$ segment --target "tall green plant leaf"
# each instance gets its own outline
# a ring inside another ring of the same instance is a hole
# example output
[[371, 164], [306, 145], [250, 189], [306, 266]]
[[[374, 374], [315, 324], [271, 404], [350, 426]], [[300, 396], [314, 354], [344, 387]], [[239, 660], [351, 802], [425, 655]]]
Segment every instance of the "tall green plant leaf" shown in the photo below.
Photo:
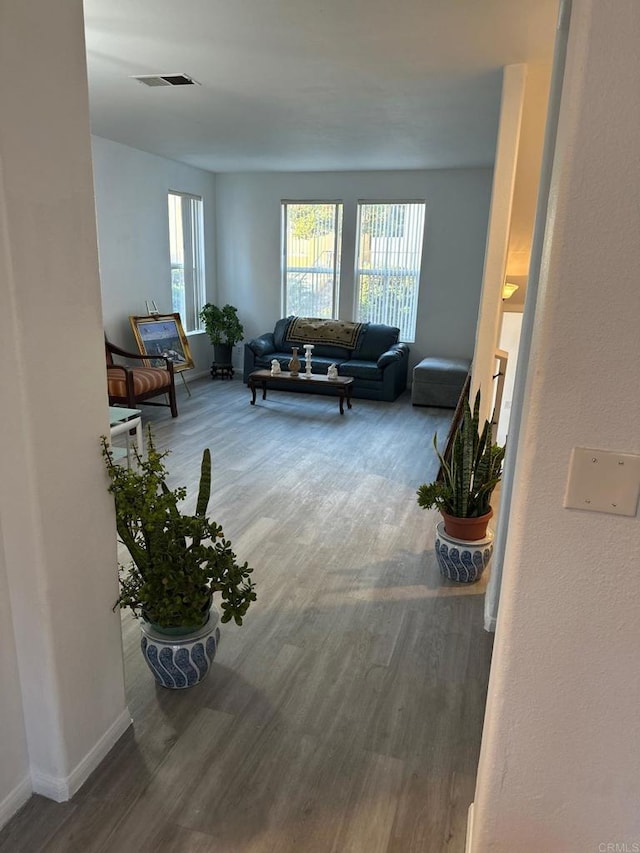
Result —
[[435, 507], [455, 516], [468, 518], [486, 514], [489, 510], [491, 495], [500, 480], [505, 448], [492, 444], [492, 426], [488, 420], [479, 431], [480, 394], [478, 390], [472, 410], [468, 398], [463, 401], [462, 415], [451, 444], [451, 452], [448, 460], [444, 459], [437, 449], [437, 436], [434, 436], [434, 446], [441, 466], [442, 482], [437, 489], [431, 484], [423, 484], [417, 491], [419, 505], [426, 508]]
[[212, 469], [210, 449], [206, 447], [203, 452], [199, 485], [199, 489], [196, 507], [196, 516], [205, 517], [210, 497], [211, 489], [211, 473]]
[[464, 416], [460, 438], [462, 450], [462, 472], [459, 486], [460, 492], [460, 517], [466, 517], [468, 512], [469, 502], [473, 479], [473, 468], [474, 446], [477, 434], [474, 428], [473, 421], [468, 404], [465, 402]]

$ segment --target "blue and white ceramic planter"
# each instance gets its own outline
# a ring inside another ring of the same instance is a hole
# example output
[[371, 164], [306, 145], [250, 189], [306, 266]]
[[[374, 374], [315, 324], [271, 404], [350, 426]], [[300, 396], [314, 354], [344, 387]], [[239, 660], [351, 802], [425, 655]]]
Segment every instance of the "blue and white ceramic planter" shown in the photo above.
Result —
[[180, 689], [190, 687], [200, 682], [206, 677], [216, 653], [220, 635], [218, 609], [212, 606], [207, 622], [198, 630], [182, 636], [170, 636], [162, 634], [155, 630], [147, 623], [141, 621], [142, 638], [141, 647], [143, 655], [157, 682], [164, 687], [171, 689]]
[[436, 527], [435, 551], [441, 575], [449, 580], [464, 583], [472, 583], [478, 581], [491, 558], [493, 550], [493, 534], [489, 529], [484, 539], [472, 542], [455, 539], [447, 534], [444, 529], [444, 522], [440, 521]]

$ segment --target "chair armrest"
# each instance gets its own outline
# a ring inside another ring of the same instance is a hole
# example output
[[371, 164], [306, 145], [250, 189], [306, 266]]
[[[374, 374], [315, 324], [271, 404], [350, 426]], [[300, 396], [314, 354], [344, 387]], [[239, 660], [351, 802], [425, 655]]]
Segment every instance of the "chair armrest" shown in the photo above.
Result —
[[276, 351], [273, 332], [268, 332], [250, 341], [248, 345], [255, 354], [257, 356], [265, 356]]
[[380, 356], [377, 361], [377, 367], [381, 369], [394, 362], [408, 357], [409, 353], [409, 348], [407, 344], [403, 343], [394, 344], [394, 345]]
[[[168, 370], [172, 375], [174, 372], [174, 365], [170, 358], [158, 355], [151, 356], [128, 352], [113, 344], [109, 343], [106, 348], [113, 354], [130, 359], [147, 361], [153, 358], [155, 360], [163, 360], [165, 363], [165, 368], [160, 368]], [[124, 367], [120, 365], [107, 365], [111, 367]]]
[[114, 344], [110, 342], [106, 342], [106, 349], [110, 352], [121, 356], [126, 357], [137, 359], [142, 358], [147, 358], [147, 356], [144, 356], [138, 353], [133, 353], [126, 351]]

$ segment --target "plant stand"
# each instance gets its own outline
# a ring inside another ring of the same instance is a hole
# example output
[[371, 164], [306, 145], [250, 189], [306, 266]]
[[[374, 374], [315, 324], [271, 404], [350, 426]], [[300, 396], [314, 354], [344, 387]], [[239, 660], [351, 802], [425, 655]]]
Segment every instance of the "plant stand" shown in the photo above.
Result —
[[479, 580], [484, 570], [490, 562], [493, 550], [493, 532], [488, 530], [485, 538], [475, 541], [467, 541], [453, 538], [444, 531], [444, 522], [440, 521], [436, 526], [435, 551], [441, 574], [446, 579], [461, 583], [473, 583]]
[[218, 364], [215, 360], [212, 364], [210, 373], [212, 379], [220, 378], [223, 379], [233, 379], [234, 373], [234, 367], [230, 364]]

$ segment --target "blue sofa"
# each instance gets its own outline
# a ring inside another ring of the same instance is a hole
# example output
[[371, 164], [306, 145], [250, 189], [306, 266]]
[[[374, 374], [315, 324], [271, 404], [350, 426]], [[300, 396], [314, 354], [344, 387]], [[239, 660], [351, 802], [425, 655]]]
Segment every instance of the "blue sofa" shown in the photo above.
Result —
[[244, 379], [246, 383], [251, 372], [258, 369], [270, 369], [272, 360], [277, 358], [283, 370], [287, 370], [293, 347], [298, 347], [298, 354], [304, 371], [304, 343], [313, 343], [312, 372], [326, 375], [329, 365], [336, 363], [339, 376], [353, 376], [352, 396], [361, 398], [393, 402], [406, 388], [407, 381], [409, 346], [399, 342], [399, 329], [388, 325], [368, 323], [347, 323], [340, 321], [290, 316], [276, 321], [273, 332], [267, 332], [245, 344], [244, 357]]

